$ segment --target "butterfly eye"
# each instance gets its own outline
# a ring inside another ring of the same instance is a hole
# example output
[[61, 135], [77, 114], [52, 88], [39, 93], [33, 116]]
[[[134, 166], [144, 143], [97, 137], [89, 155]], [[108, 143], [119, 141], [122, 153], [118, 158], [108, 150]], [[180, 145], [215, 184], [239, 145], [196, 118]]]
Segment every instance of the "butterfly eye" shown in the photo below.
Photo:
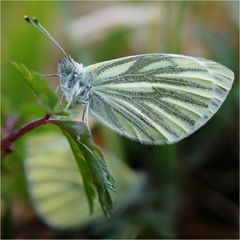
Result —
[[66, 66], [66, 70], [65, 71], [66, 75], [71, 75], [73, 71], [73, 66], [69, 64]]
[[69, 69], [67, 68], [65, 73], [67, 74], [65, 75], [70, 75], [71, 73], [71, 69]]

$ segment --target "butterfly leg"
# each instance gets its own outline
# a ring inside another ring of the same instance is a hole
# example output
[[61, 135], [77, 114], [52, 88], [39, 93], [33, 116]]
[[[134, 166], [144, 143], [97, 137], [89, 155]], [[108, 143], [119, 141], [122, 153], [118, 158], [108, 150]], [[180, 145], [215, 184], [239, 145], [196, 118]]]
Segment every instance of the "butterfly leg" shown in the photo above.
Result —
[[[64, 109], [65, 112], [69, 107], [71, 104], [71, 103], [70, 101]], [[62, 95], [61, 102], [62, 102], [63, 97]]]
[[57, 94], [59, 90], [59, 85], [58, 85], [55, 90], [56, 95]]
[[88, 123], [88, 119], [89, 107], [89, 103], [87, 103], [84, 108], [82, 117], [82, 121], [86, 126], [91, 137], [91, 131]]
[[50, 73], [52, 74], [39, 74], [43, 77], [60, 77], [60, 75], [58, 74], [53, 73], [55, 74]]

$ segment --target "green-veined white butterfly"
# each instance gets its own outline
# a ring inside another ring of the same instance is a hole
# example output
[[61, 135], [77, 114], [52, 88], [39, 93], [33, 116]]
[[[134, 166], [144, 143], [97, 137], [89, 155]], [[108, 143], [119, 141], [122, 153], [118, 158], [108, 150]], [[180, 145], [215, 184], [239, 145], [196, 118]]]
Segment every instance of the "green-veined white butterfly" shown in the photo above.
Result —
[[69, 56], [64, 51], [54, 38], [49, 34], [34, 17], [32, 22], [27, 16], [25, 19], [43, 33], [62, 51], [65, 56], [58, 65], [58, 74], [55, 75], [60, 77], [61, 84], [60, 85], [68, 104], [75, 103], [84, 106], [83, 121], [87, 123], [88, 109], [101, 122], [122, 135], [146, 144], [169, 144], [177, 142], [193, 133], [207, 122], [217, 111], [225, 99], [233, 83], [234, 75], [232, 71], [226, 67], [213, 61], [202, 58], [173, 54], [148, 54], [132, 56], [117, 59], [98, 63], [85, 67], [80, 63], [76, 62]]

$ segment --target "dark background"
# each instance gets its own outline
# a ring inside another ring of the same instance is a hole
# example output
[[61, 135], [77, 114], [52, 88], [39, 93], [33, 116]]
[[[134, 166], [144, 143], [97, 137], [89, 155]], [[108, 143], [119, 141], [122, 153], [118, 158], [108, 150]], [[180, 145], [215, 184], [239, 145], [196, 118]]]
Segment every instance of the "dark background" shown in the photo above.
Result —
[[[239, 1], [163, 2], [52, 2], [2, 1], [1, 6], [1, 66], [2, 134], [8, 135], [7, 127], [17, 119], [16, 127], [45, 114], [38, 106], [30, 89], [10, 65], [8, 60], [24, 63], [28, 68], [42, 73], [55, 72], [57, 63], [62, 56], [59, 50], [41, 34], [24, 22], [23, 15], [36, 16], [72, 57], [86, 65], [123, 56], [153, 52], [178, 53], [209, 58], [225, 65], [234, 71], [235, 79], [232, 90], [220, 109], [208, 123], [191, 136], [177, 144], [166, 146], [145, 146], [117, 135], [92, 119], [91, 124], [95, 141], [102, 149], [115, 157], [135, 173], [141, 172], [146, 178], [145, 184], [139, 183], [141, 189], [133, 201], [117, 208], [110, 222], [101, 216], [98, 220], [88, 220], [73, 231], [60, 231], [46, 225], [38, 216], [30, 200], [23, 168], [23, 164], [28, 153], [26, 143], [30, 138], [43, 133], [56, 133], [56, 128], [44, 127], [17, 141], [16, 152], [2, 160], [2, 181], [1, 206], [2, 238], [132, 238], [206, 238], [238, 238], [239, 168], [239, 48]], [[53, 87], [57, 85], [57, 80], [49, 78], [49, 84]], [[45, 151], [39, 144], [39, 151]]]

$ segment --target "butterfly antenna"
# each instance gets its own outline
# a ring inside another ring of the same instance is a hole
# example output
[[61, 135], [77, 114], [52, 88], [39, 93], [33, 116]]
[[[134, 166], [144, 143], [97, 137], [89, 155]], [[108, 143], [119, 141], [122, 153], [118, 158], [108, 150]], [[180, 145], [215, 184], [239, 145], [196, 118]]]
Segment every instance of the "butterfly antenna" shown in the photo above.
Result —
[[56, 46], [60, 49], [66, 58], [70, 58], [68, 56], [60, 45], [50, 34], [40, 23], [34, 16], [32, 19], [32, 21], [28, 16], [24, 16], [24, 18], [27, 22], [33, 26], [41, 32]]

